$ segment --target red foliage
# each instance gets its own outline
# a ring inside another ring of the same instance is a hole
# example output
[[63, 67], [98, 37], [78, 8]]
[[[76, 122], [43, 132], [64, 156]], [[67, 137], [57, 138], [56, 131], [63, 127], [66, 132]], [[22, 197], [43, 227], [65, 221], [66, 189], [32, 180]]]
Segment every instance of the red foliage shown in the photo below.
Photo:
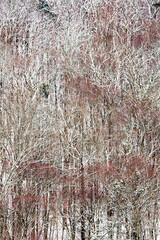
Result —
[[84, 199], [93, 199], [98, 200], [102, 199], [106, 197], [105, 194], [100, 176], [102, 175], [102, 168], [107, 178], [109, 169], [106, 165], [106, 172], [104, 169], [104, 164], [102, 167], [102, 164], [98, 162], [93, 165], [88, 165], [83, 168], [77, 167], [74, 171], [72, 170], [67, 172], [62, 178], [62, 188], [60, 194], [64, 198], [71, 199], [73, 198], [86, 200]]
[[68, 78], [71, 79], [69, 81], [65, 80], [65, 86], [67, 93], [66, 92], [67, 96], [69, 93], [74, 91], [80, 98], [80, 101], [86, 100], [90, 103], [95, 104], [99, 103], [97, 102], [104, 103], [105, 101], [106, 106], [107, 106], [119, 103], [121, 96], [121, 89], [113, 84], [109, 84], [105, 86], [101, 87], [101, 86], [92, 82], [91, 80], [84, 77], [80, 77], [80, 76], [75, 79], [71, 78], [72, 77]]
[[134, 3], [132, 2], [124, 2], [110, 1], [110, 2], [99, 5], [93, 15], [92, 12], [88, 20], [93, 27], [94, 31], [93, 32], [94, 39], [93, 42], [93, 46], [97, 53], [100, 46], [108, 52], [113, 44], [113, 38], [118, 47], [123, 44], [130, 48], [132, 46], [137, 48], [142, 47], [152, 47], [153, 43], [159, 39], [159, 34], [160, 28], [159, 19], [153, 19], [149, 17], [149, 7], [141, 2], [135, 4], [137, 5], [133, 7]]
[[[150, 125], [151, 129], [154, 126], [158, 125], [158, 120], [160, 116], [160, 112], [158, 108], [149, 100], [144, 98], [145, 99], [140, 99], [136, 98], [133, 94], [133, 98], [132, 96], [126, 96], [124, 100], [122, 105], [119, 105], [119, 106], [114, 113], [115, 115], [115, 117], [119, 123], [128, 124], [132, 117], [135, 121], [135, 122], [143, 123], [146, 127]], [[153, 134], [153, 131], [150, 131], [150, 134]], [[139, 127], [138, 125], [137, 128]]]
[[27, 210], [28, 207], [28, 210], [33, 207], [34, 207], [39, 203], [40, 197], [36, 195], [33, 191], [29, 190], [24, 191], [26, 192], [22, 191], [20, 196], [20, 194], [15, 197], [13, 201], [13, 204], [14, 208], [18, 207], [18, 210], [23, 209]]
[[107, 162], [98, 162], [92, 165], [88, 165], [84, 168], [83, 173], [81, 168], [76, 169], [75, 171], [69, 172], [67, 174], [63, 179], [64, 183], [63, 188], [61, 193], [63, 198], [67, 198], [90, 199], [95, 199], [100, 200], [108, 197], [108, 184], [111, 184], [116, 181], [131, 185], [136, 183], [137, 184], [142, 184], [142, 182], [150, 181], [154, 181], [159, 175], [159, 171], [153, 165], [149, 160], [141, 156], [124, 155], [116, 161], [111, 163], [109, 167]]
[[146, 47], [144, 48], [152, 47], [154, 43], [158, 42], [160, 29], [159, 21], [154, 19], [153, 20], [146, 22], [144, 26], [143, 25], [144, 30], [143, 32], [141, 31], [137, 32], [134, 34], [132, 34], [131, 41], [132, 46], [137, 47], [135, 48], [142, 47]]
[[22, 206], [29, 207], [31, 207], [34, 203], [34, 205], [38, 203], [39, 198], [33, 193], [31, 192], [27, 192], [23, 197], [22, 195], [20, 200], [22, 205]]
[[59, 177], [60, 171], [57, 169], [56, 169], [54, 165], [48, 163], [38, 162], [33, 162], [35, 163], [30, 163], [26, 165], [23, 166], [23, 170], [21, 170], [23, 174], [27, 177], [31, 177], [30, 176], [34, 179], [34, 178], [37, 179], [38, 177], [39, 181], [43, 179], [54, 180], [55, 180], [58, 175]]

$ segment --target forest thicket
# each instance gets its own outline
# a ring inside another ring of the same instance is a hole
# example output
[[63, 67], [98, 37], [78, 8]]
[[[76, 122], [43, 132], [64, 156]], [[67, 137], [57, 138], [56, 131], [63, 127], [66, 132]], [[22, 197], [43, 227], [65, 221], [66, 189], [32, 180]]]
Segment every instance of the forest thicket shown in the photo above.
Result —
[[0, 7], [0, 239], [6, 240], [160, 240], [160, 124], [159, 120], [160, 116], [160, 2], [148, 0], [35, 0], [0, 0]]

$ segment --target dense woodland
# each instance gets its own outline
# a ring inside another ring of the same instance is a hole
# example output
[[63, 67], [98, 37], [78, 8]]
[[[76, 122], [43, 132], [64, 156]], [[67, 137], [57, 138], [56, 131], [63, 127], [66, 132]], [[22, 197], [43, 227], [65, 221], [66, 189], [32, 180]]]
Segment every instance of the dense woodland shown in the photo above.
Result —
[[160, 240], [160, 93], [160, 2], [149, 0], [29, 0], [0, 0], [0, 7], [0, 239], [5, 240]]

